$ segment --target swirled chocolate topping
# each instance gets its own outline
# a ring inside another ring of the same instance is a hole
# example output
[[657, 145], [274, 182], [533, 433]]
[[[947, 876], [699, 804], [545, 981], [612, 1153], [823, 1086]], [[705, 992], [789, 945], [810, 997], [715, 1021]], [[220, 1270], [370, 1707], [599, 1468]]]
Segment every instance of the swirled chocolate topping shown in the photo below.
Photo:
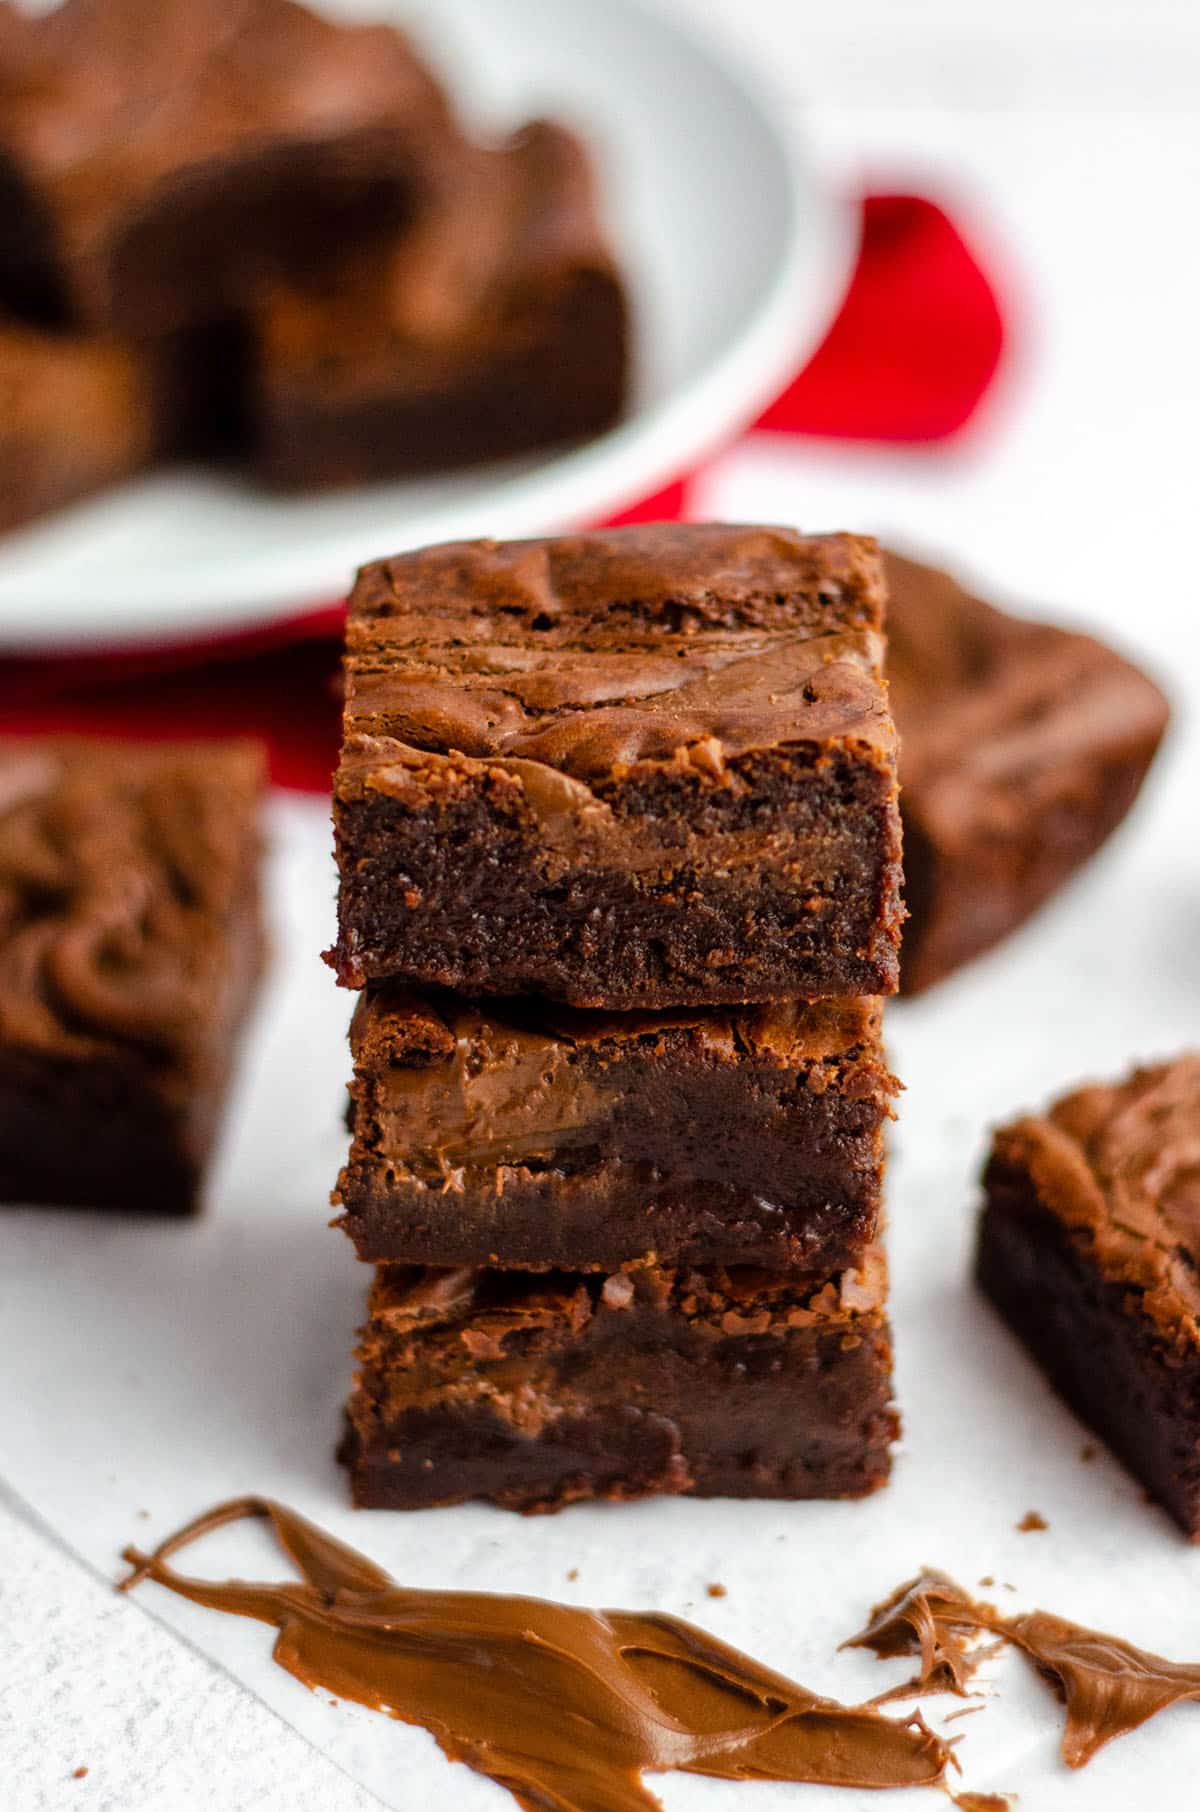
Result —
[[447, 544], [364, 570], [347, 630], [345, 784], [403, 784], [404, 769], [439, 757], [507, 766], [524, 787], [537, 789], [541, 811], [572, 814], [600, 809], [588, 788], [619, 764], [689, 760], [718, 771], [723, 761], [791, 741], [839, 736], [892, 747], [893, 733], [880, 680], [883, 597], [873, 543], [847, 535], [804, 538], [784, 528], [694, 525], [526, 542]]
[[998, 1169], [1027, 1171], [1041, 1199], [1053, 1202], [1057, 1218], [1103, 1276], [1139, 1292], [1142, 1309], [1177, 1352], [1200, 1352], [1200, 1284], [1194, 1255], [1200, 1246], [1200, 1049], [1166, 1063], [1140, 1068], [1118, 1083], [1087, 1085], [1058, 1100], [1044, 1115], [1026, 1117], [996, 1132], [992, 1164]]
[[0, 1039], [8, 1049], [83, 1058], [119, 1046], [177, 1059], [190, 1053], [207, 1008], [227, 924], [233, 915], [255, 908], [244, 895], [263, 761], [250, 744], [150, 748], [63, 738], [40, 742], [0, 742]]
[[1123, 1639], [1095, 1631], [1041, 1610], [1005, 1617], [989, 1604], [977, 1602], [942, 1574], [927, 1570], [874, 1609], [866, 1628], [845, 1645], [868, 1647], [882, 1658], [908, 1654], [920, 1655], [921, 1671], [910, 1692], [951, 1691], [961, 1694], [979, 1655], [965, 1655], [965, 1638], [987, 1632], [1020, 1649], [1064, 1700], [1066, 1717], [1061, 1756], [1070, 1767], [1082, 1767], [1108, 1742], [1135, 1729], [1162, 1710], [1182, 1700], [1200, 1698], [1200, 1664], [1172, 1662], [1138, 1648]]
[[[659, 1803], [640, 1779], [644, 1771], [678, 1771], [727, 1780], [776, 1780], [864, 1788], [941, 1785], [951, 1750], [916, 1716], [902, 1722], [868, 1706], [848, 1707], [815, 1695], [688, 1623], [665, 1614], [600, 1611], [529, 1598], [403, 1587], [367, 1558], [273, 1501], [249, 1496], [215, 1507], [147, 1554], [125, 1550], [133, 1569], [122, 1590], [149, 1578], [194, 1602], [277, 1626], [274, 1659], [300, 1681], [430, 1730], [446, 1755], [505, 1785], [527, 1812], [653, 1812]], [[265, 1517], [304, 1583], [215, 1582], [183, 1576], [168, 1565], [169, 1556], [213, 1529], [249, 1517]]]

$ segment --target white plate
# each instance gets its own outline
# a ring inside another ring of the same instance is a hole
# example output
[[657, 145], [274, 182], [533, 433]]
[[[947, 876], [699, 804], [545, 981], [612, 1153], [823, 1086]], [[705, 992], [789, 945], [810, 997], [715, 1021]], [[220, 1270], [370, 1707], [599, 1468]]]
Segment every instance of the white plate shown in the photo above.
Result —
[[[360, 561], [413, 545], [466, 535], [541, 533], [605, 516], [669, 481], [746, 424], [818, 341], [844, 288], [856, 241], [853, 215], [823, 186], [797, 135], [727, 54], [639, 0], [430, 0], [419, 5], [385, 1], [371, 10], [404, 20], [433, 54], [475, 117], [499, 124], [550, 111], [580, 126], [599, 150], [614, 235], [631, 272], [638, 318], [637, 404], [624, 424], [585, 447], [550, 458], [285, 501], [200, 470], [151, 477], [62, 514], [0, 543], [0, 647], [43, 648], [169, 639], [245, 627], [341, 596]], [[336, 11], [360, 14], [362, 4], [338, 0]]]

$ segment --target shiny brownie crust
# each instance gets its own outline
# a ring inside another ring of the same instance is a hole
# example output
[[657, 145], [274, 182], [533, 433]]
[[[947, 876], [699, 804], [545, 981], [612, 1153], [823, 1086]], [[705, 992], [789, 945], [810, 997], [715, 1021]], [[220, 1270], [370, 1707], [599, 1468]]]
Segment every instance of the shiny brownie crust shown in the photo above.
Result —
[[264, 762], [254, 745], [221, 743], [150, 747], [57, 738], [0, 742], [0, 1157], [0, 1200], [179, 1215], [195, 1209], [230, 1077], [240, 1026], [251, 1003], [264, 949], [259, 904], [259, 807]]
[[907, 919], [902, 956], [901, 990], [911, 995], [933, 985], [1016, 930], [1091, 858], [1131, 810], [1167, 726], [1168, 703], [1154, 682], [1109, 647], [1089, 637], [1010, 616], [966, 592], [951, 576], [889, 552], [884, 558], [889, 590], [888, 672], [893, 710], [902, 743], [902, 785]]

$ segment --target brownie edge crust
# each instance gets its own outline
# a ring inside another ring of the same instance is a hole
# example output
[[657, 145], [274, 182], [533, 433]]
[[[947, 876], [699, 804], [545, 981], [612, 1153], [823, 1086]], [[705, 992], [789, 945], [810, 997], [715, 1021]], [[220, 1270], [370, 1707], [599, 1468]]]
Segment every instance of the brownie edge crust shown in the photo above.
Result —
[[357, 1505], [415, 1509], [481, 1497], [522, 1512], [552, 1511], [581, 1498], [632, 1498], [655, 1493], [784, 1498], [857, 1497], [885, 1483], [898, 1422], [891, 1400], [891, 1343], [885, 1313], [886, 1271], [877, 1246], [859, 1268], [828, 1278], [739, 1270], [689, 1271], [640, 1266], [608, 1276], [379, 1268], [372, 1291], [343, 1451]]
[[998, 1131], [984, 1175], [985, 1200], [977, 1256], [977, 1278], [982, 1288], [1070, 1406], [1095, 1430], [1192, 1540], [1200, 1539], [1200, 1068], [1199, 1053], [1136, 1072], [1118, 1085], [1085, 1087], [1055, 1103], [1045, 1117], [1030, 1117]]

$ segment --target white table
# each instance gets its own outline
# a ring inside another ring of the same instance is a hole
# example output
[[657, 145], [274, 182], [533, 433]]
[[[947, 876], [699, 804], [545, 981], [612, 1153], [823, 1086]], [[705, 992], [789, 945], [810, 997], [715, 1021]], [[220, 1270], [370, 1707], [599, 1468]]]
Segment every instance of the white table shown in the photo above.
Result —
[[[1172, 630], [1197, 618], [1191, 532], [1195, 511], [1197, 410], [1200, 406], [1200, 252], [1193, 226], [1200, 183], [1200, 32], [1189, 4], [1024, 0], [986, 11], [951, 0], [844, 0], [828, 11], [786, 0], [689, 0], [770, 61], [836, 171], [949, 196], [1027, 304], [1010, 369], [978, 436], [944, 453], [755, 450], [732, 458], [707, 490], [714, 509], [823, 526], [877, 525], [908, 543], [949, 552], [1010, 593], [1107, 626], [1170, 670]], [[363, 1812], [375, 1803], [232, 1681], [97, 1580], [0, 1501], [0, 1799], [6, 1812]]]

